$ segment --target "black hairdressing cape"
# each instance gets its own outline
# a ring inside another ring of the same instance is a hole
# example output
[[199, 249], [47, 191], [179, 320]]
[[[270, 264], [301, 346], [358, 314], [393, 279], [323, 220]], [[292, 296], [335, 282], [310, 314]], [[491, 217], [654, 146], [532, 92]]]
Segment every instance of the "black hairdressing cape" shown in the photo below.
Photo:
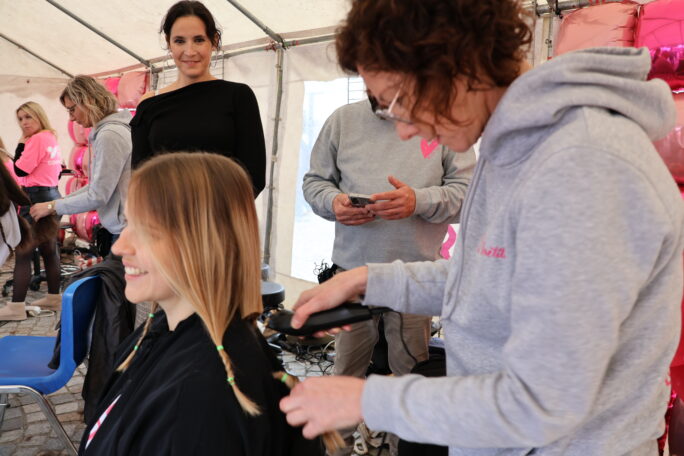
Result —
[[[233, 364], [236, 380], [241, 390], [261, 408], [262, 414], [252, 418], [243, 412], [226, 378], [226, 373], [216, 349], [196, 313], [179, 323], [174, 331], [169, 331], [164, 312], [160, 311], [155, 315], [151, 329], [141, 345], [129, 369], [111, 377], [100, 401], [94, 419], [87, 425], [78, 455], [108, 456], [164, 455], [297, 456], [320, 455], [324, 453], [319, 440], [309, 441], [303, 438], [300, 429], [289, 426], [278, 407], [279, 400], [289, 393], [287, 386], [272, 377], [272, 373], [282, 368], [255, 326], [238, 319], [231, 323], [222, 343]], [[86, 443], [94, 423], [119, 394], [121, 396], [86, 449]], [[139, 338], [142, 328], [138, 328], [120, 347], [119, 362], [123, 361]]]

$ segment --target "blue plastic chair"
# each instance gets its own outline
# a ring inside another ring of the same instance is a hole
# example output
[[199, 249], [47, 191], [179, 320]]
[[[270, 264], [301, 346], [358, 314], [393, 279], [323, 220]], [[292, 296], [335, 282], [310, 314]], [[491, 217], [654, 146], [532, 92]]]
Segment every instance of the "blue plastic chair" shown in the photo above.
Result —
[[78, 280], [67, 287], [62, 298], [60, 364], [57, 370], [49, 369], [48, 364], [52, 358], [56, 337], [20, 336], [7, 336], [0, 339], [0, 427], [1, 427], [8, 396], [15, 393], [28, 394], [35, 399], [57, 435], [63, 441], [69, 453], [76, 455], [77, 451], [59, 421], [46, 397], [50, 394], [65, 386], [72, 377], [77, 366], [81, 364], [87, 354], [89, 345], [89, 330], [101, 284], [101, 279], [96, 276]]

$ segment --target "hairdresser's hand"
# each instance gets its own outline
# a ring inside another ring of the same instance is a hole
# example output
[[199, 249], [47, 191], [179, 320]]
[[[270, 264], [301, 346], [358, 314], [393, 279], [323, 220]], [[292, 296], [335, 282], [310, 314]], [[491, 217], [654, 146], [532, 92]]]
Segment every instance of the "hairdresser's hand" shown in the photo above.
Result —
[[375, 219], [372, 213], [365, 207], [360, 208], [352, 206], [349, 198], [347, 194], [341, 193], [335, 197], [332, 204], [332, 208], [338, 222], [348, 226], [362, 225]]
[[392, 176], [388, 176], [388, 181], [397, 189], [390, 191], [371, 195], [371, 199], [376, 202], [365, 207], [371, 211], [371, 212], [380, 217], [387, 220], [393, 220], [402, 219], [413, 215], [416, 207], [416, 196], [414, 191], [411, 187]]
[[33, 219], [37, 221], [44, 217], [55, 213], [55, 210], [47, 207], [50, 203], [54, 208], [54, 201], [50, 202], [35, 203], [31, 206], [30, 210], [30, 214]]
[[[299, 297], [294, 306], [294, 313], [291, 323], [294, 328], [300, 328], [312, 313], [333, 308], [347, 301], [351, 298], [365, 293], [368, 276], [368, 266], [362, 266], [337, 274], [333, 277], [322, 284], [303, 292]], [[328, 332], [339, 332], [339, 330], [328, 330]], [[325, 333], [318, 333], [313, 336], [321, 335]]]
[[352, 377], [335, 376], [309, 378], [295, 386], [289, 395], [280, 401], [280, 409], [287, 414], [287, 422], [294, 426], [303, 426], [303, 434], [305, 438], [311, 439], [325, 432], [355, 425], [363, 420], [362, 413], [361, 401], [365, 380]]

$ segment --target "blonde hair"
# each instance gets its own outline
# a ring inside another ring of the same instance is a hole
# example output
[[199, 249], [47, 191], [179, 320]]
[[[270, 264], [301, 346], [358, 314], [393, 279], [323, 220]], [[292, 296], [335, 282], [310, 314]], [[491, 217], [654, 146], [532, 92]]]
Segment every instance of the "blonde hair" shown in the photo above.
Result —
[[57, 136], [56, 132], [51, 125], [43, 108], [37, 102], [29, 101], [18, 107], [15, 112], [17, 115], [20, 110], [22, 110], [28, 114], [33, 118], [39, 122], [40, 126], [40, 131], [46, 130], [52, 132], [56, 136]]
[[[203, 153], [174, 153], [156, 157], [139, 168], [131, 178], [127, 203], [129, 214], [141, 214], [135, 220], [143, 220], [139, 228], [144, 238], [169, 239], [162, 250], [153, 252], [159, 268], [176, 294], [189, 302], [202, 320], [211, 339], [217, 347], [222, 347], [223, 336], [233, 318], [250, 318], [258, 316], [262, 311], [260, 280], [260, 248], [257, 219], [251, 183], [245, 171], [230, 159], [219, 155]], [[242, 408], [251, 415], [259, 414], [258, 406], [241, 392], [236, 382], [230, 358], [223, 348], [216, 351], [224, 363], [228, 379]], [[118, 369], [126, 369], [135, 354], [135, 349]], [[140, 342], [145, 337], [152, 317], [148, 317]]]
[[77, 75], [68, 82], [60, 97], [60, 102], [64, 105], [65, 98], [68, 97], [74, 104], [82, 106], [84, 109], [86, 117], [92, 127], [105, 117], [117, 111], [118, 106], [118, 102], [112, 93], [90, 76], [81, 75]]
[[[160, 249], [154, 249], [152, 253], [157, 266], [177, 295], [190, 303], [201, 319], [223, 363], [228, 381], [242, 409], [249, 415], [258, 415], [260, 411], [257, 405], [241, 391], [236, 381], [231, 361], [222, 344], [224, 334], [233, 318], [253, 319], [262, 313], [260, 247], [258, 225], [251, 181], [243, 168], [227, 157], [206, 153], [181, 153], [161, 155], [149, 160], [134, 172], [131, 178], [127, 202], [129, 215], [135, 217], [137, 229], [146, 241], [167, 240]], [[130, 364], [149, 329], [157, 306], [155, 302], [135, 347], [117, 370], [125, 370]], [[330, 454], [345, 445], [338, 432], [333, 431], [323, 434], [323, 440]], [[291, 388], [299, 381], [296, 377], [281, 371], [273, 373], [274, 378], [281, 381]]]

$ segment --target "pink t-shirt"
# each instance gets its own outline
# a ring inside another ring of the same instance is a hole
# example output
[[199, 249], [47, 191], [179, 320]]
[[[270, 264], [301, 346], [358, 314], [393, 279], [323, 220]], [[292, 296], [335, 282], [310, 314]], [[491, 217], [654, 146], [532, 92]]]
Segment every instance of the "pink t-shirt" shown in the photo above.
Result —
[[16, 166], [28, 174], [28, 176], [23, 177], [23, 185], [27, 187], [38, 186], [45, 186], [50, 187], [57, 186], [59, 177], [61, 170], [61, 157], [58, 143], [56, 138], [52, 132], [45, 130], [31, 136], [25, 143], [25, 147], [20, 159], [16, 162]]

